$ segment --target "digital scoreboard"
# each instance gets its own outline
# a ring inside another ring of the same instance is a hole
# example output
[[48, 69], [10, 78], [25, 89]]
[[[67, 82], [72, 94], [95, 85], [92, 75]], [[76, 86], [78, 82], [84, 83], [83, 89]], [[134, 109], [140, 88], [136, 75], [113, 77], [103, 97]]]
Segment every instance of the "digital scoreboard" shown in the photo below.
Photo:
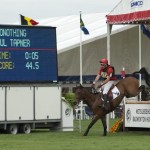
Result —
[[5, 25], [0, 25], [0, 82], [34, 82], [38, 83], [45, 82], [57, 82], [58, 78], [57, 52], [56, 35], [56, 29], [55, 27], [31, 26], [27, 26]]

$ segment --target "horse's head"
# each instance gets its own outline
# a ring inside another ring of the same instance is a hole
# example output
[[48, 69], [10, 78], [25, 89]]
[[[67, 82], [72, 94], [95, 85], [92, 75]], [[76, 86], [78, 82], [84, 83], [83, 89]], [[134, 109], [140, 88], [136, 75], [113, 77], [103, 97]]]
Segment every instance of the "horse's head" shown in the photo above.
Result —
[[75, 87], [75, 99], [74, 104], [76, 105], [80, 103], [82, 99], [83, 101], [84, 97], [83, 91], [84, 87], [80, 84], [80, 86]]

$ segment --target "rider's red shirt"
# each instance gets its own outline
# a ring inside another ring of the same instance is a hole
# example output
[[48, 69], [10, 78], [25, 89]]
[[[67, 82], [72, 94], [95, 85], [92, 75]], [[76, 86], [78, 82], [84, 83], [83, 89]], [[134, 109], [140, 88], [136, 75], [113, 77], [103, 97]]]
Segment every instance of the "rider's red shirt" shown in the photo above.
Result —
[[113, 67], [109, 65], [107, 67], [103, 69], [101, 66], [98, 73], [104, 80], [108, 77], [106, 76], [110, 76], [110, 80], [116, 80], [117, 79], [115, 75], [114, 67]]

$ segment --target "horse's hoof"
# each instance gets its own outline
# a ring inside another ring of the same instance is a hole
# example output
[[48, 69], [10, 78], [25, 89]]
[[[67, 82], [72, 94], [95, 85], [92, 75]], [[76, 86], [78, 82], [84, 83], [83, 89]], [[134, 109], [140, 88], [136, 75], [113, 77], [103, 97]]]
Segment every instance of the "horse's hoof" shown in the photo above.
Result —
[[83, 136], [87, 136], [87, 134], [83, 134]]

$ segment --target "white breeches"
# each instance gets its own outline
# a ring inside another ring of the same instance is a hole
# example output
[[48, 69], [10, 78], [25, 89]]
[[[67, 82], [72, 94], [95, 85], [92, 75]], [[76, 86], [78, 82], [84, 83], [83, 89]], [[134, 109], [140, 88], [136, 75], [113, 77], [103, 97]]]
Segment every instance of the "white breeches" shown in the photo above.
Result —
[[103, 88], [99, 90], [103, 90], [102, 91], [103, 94], [107, 94], [112, 85], [113, 85], [114, 81], [108, 81], [108, 82], [100, 88]]

